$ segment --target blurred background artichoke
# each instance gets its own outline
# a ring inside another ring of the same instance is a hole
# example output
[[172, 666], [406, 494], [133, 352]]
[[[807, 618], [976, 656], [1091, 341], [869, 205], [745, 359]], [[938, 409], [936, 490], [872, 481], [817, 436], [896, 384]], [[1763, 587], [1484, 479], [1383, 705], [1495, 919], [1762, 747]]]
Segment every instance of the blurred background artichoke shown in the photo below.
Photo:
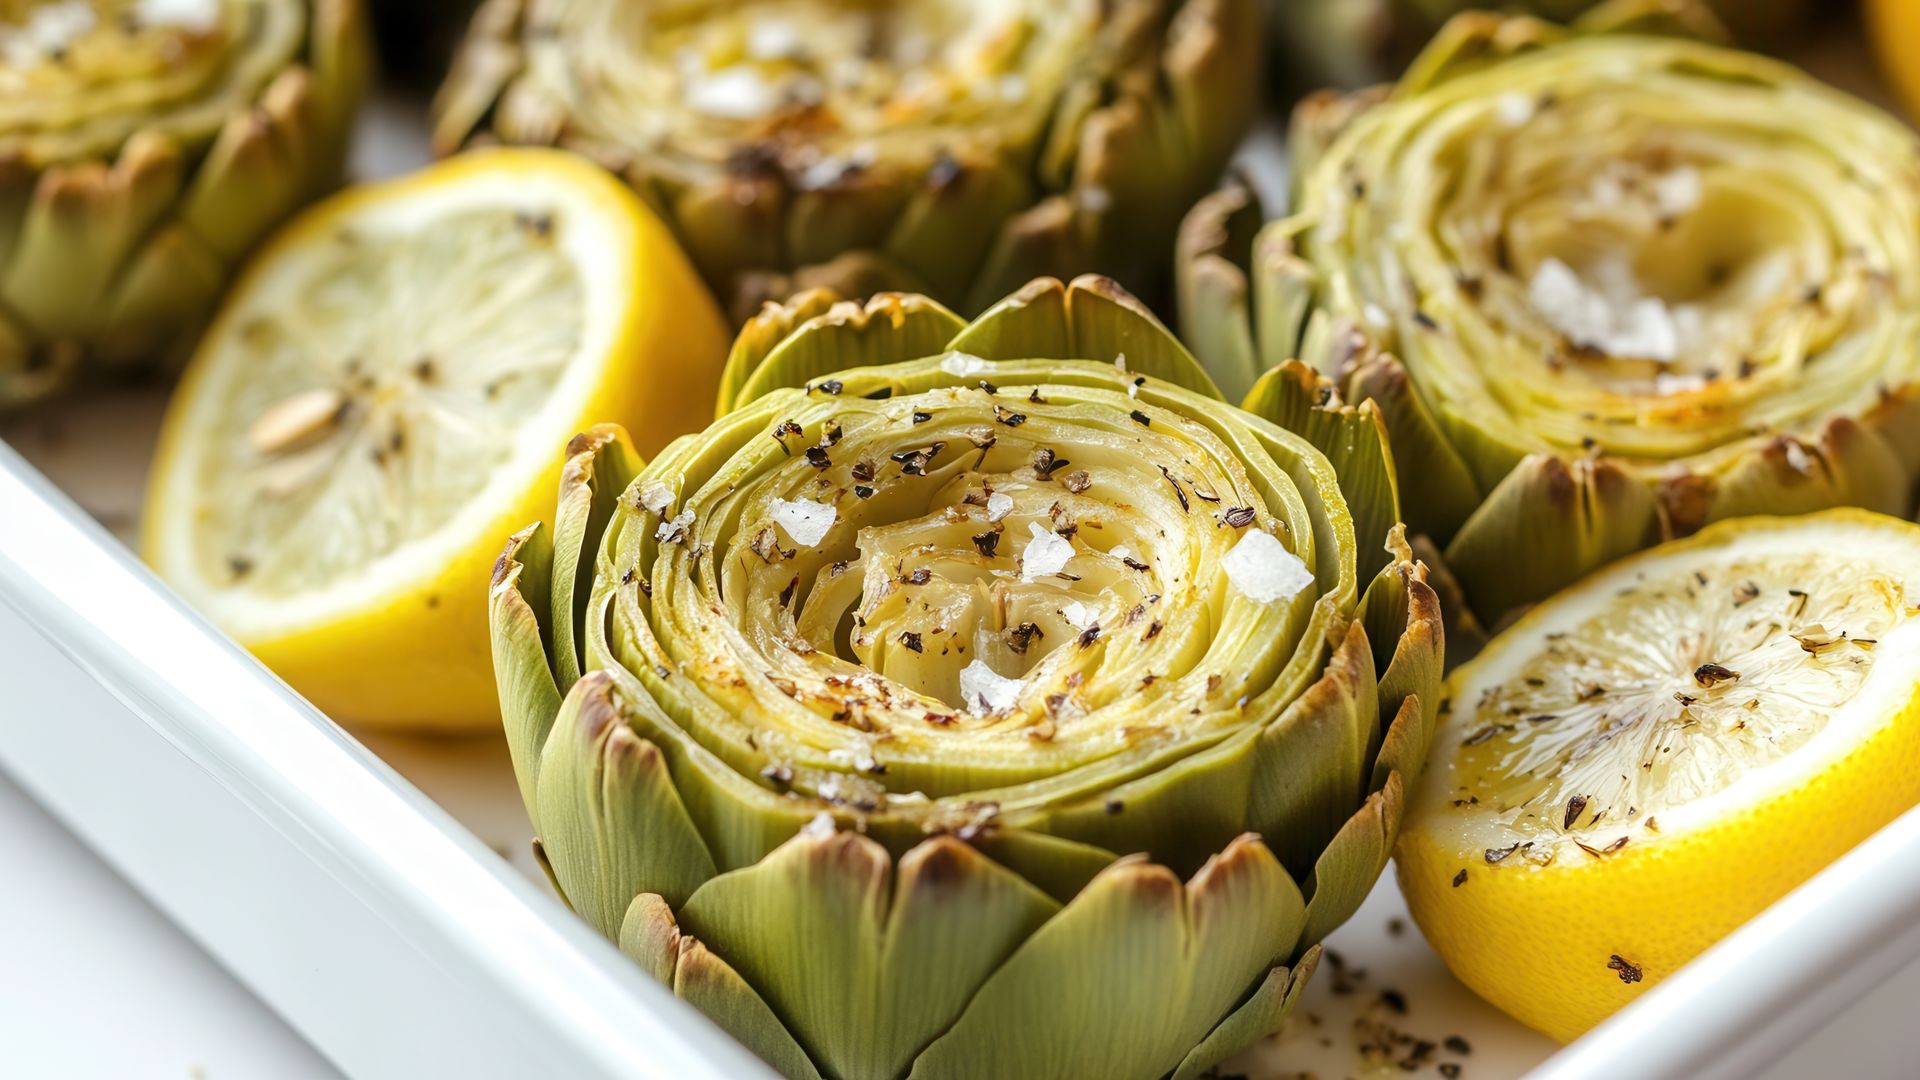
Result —
[[1431, 540], [1466, 597], [1451, 637], [1465, 645], [1473, 613], [1490, 624], [1615, 558], [1722, 518], [1855, 505], [1905, 517], [1913, 512], [1920, 464], [1920, 141], [1909, 126], [1778, 61], [1678, 37], [1569, 31], [1543, 21], [1471, 14], [1452, 22], [1392, 92], [1310, 98], [1291, 131], [1297, 182], [1293, 216], [1266, 226], [1244, 189], [1214, 196], [1189, 220], [1182, 253], [1184, 322], [1195, 350], [1230, 391], [1296, 355], [1336, 382], [1343, 400], [1379, 403], [1400, 461], [1421, 478], [1405, 490], [1408, 525]]
[[65, 388], [88, 370], [150, 363], [176, 356], [218, 298], [236, 262], [289, 213], [339, 181], [346, 135], [366, 70], [363, 13], [357, 0], [190, 0], [174, 3], [40, 0], [0, 6], [0, 410], [38, 400]]
[[742, 320], [764, 301], [820, 285], [854, 296], [892, 288], [924, 292], [971, 314], [1037, 275], [1102, 272], [1149, 296], [1163, 285], [1172, 237], [1183, 209], [1213, 185], [1257, 111], [1262, 43], [1258, 0], [926, 0], [888, 5], [832, 0], [760, 0], [751, 3], [625, 4], [601, 0], [492, 0], [481, 9], [436, 105], [435, 146], [444, 154], [476, 142], [554, 144], [583, 153], [626, 177], [674, 227], [726, 307]]

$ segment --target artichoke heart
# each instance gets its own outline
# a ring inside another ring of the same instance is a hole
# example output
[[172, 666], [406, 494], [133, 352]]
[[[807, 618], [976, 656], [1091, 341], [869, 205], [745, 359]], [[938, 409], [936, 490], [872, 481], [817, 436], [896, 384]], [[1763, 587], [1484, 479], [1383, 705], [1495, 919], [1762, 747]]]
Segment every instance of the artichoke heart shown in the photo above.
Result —
[[1162, 288], [1179, 214], [1214, 183], [1253, 117], [1261, 57], [1259, 0], [782, 0], [663, 2], [491, 0], [483, 6], [436, 104], [436, 146], [445, 154], [475, 142], [554, 144], [586, 154], [627, 178], [672, 223], [724, 305], [742, 322], [761, 304], [813, 286], [858, 295], [911, 288], [971, 314], [1038, 275], [1099, 271], [1142, 291]]
[[970, 325], [922, 295], [882, 294], [862, 304], [815, 292], [763, 311], [739, 338], [721, 419], [640, 468], [623, 431], [602, 426], [573, 441], [554, 521], [516, 534], [494, 570], [491, 593], [496, 675], [516, 770], [554, 885], [572, 907], [673, 989], [790, 1077], [1194, 1077], [1276, 1029], [1318, 955], [1316, 943], [1355, 910], [1383, 868], [1430, 737], [1443, 651], [1438, 599], [1393, 517], [1394, 479], [1376, 410], [1328, 404], [1289, 428], [1224, 404], [1187, 350], [1110, 279], [1036, 280]]
[[1436, 545], [1469, 613], [1491, 623], [1621, 556], [1725, 518], [1856, 506], [1904, 517], [1913, 512], [1920, 467], [1920, 137], [1882, 112], [1772, 60], [1687, 38], [1636, 32], [1574, 32], [1532, 19], [1471, 15], [1458, 18], [1393, 89], [1305, 102], [1292, 135], [1299, 169], [1296, 213], [1262, 227], [1251, 198], [1231, 189], [1207, 199], [1186, 222], [1179, 265], [1186, 320], [1196, 352], [1228, 390], [1285, 377], [1265, 370], [1296, 356], [1337, 384], [1344, 401], [1377, 403], [1408, 481], [1404, 509], [1410, 530]]
[[276, 223], [338, 181], [347, 127], [359, 94], [366, 61], [361, 6], [354, 0], [13, 0], [0, 4], [0, 408], [17, 407], [63, 390], [88, 369], [124, 367], [173, 358], [207, 314], [236, 262]]

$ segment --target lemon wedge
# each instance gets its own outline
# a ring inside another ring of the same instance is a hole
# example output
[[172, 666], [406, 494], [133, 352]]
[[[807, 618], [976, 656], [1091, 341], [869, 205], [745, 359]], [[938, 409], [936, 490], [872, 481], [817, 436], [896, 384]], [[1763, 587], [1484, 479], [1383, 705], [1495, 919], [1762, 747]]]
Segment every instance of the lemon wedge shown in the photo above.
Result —
[[620, 422], [648, 453], [709, 416], [729, 338], [717, 307], [669, 233], [631, 190], [592, 165], [557, 150], [484, 150], [395, 181], [353, 189], [312, 209], [279, 234], [251, 264], [201, 344], [168, 410], [150, 486], [142, 537], [146, 559], [180, 593], [328, 713], [345, 722], [381, 727], [470, 728], [497, 723], [483, 582], [502, 538], [550, 506], [561, 463], [553, 449], [596, 421]]
[[1433, 751], [1397, 852], [1400, 881], [1416, 921], [1455, 974], [1482, 996], [1528, 1025], [1563, 1041], [1583, 1033], [1920, 800], [1920, 526], [1848, 509], [1805, 517], [1733, 520], [1605, 569], [1534, 609], [1450, 680]]

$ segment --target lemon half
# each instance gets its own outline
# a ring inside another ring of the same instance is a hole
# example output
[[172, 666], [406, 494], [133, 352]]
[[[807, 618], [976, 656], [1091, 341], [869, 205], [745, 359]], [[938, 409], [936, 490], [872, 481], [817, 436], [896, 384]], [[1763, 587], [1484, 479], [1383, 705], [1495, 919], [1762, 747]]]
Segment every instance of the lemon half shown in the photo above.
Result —
[[1735, 520], [1607, 568], [1536, 608], [1451, 679], [1434, 751], [1397, 852], [1400, 880], [1417, 923], [1460, 980], [1517, 1019], [1562, 1041], [1583, 1033], [1920, 800], [1920, 526], [1851, 509], [1798, 518]]
[[477, 151], [396, 181], [354, 189], [299, 217], [253, 261], [200, 346], [168, 410], [150, 486], [143, 535], [146, 559], [185, 597], [334, 718], [371, 726], [460, 729], [497, 722], [483, 583], [502, 538], [550, 506], [567, 437], [600, 420], [624, 424], [646, 452], [708, 416], [729, 338], [715, 304], [665, 228], [629, 189], [589, 163], [556, 150]]

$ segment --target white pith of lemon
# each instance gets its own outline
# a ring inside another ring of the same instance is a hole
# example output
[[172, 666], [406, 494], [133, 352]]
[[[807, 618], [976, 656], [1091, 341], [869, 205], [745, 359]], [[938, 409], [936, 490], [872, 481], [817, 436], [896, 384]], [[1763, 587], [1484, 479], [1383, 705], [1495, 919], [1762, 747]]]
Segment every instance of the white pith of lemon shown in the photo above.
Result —
[[1513, 1016], [1563, 1041], [1594, 1025], [1920, 800], [1920, 526], [1858, 511], [1835, 511], [1803, 518], [1732, 521], [1605, 569], [1536, 608], [1450, 679], [1441, 726], [1397, 853], [1401, 883], [1417, 922], [1457, 976]]
[[486, 571], [503, 537], [551, 501], [566, 439], [596, 421], [622, 422], [649, 452], [708, 411], [728, 336], [713, 302], [666, 230], [627, 187], [583, 160], [552, 150], [489, 150], [463, 156], [400, 180], [351, 190], [303, 215], [256, 258], [207, 334], [170, 407], [150, 488], [143, 540], [148, 561], [181, 593], [322, 707], [344, 720], [379, 725], [478, 727], [496, 718], [483, 602]]

